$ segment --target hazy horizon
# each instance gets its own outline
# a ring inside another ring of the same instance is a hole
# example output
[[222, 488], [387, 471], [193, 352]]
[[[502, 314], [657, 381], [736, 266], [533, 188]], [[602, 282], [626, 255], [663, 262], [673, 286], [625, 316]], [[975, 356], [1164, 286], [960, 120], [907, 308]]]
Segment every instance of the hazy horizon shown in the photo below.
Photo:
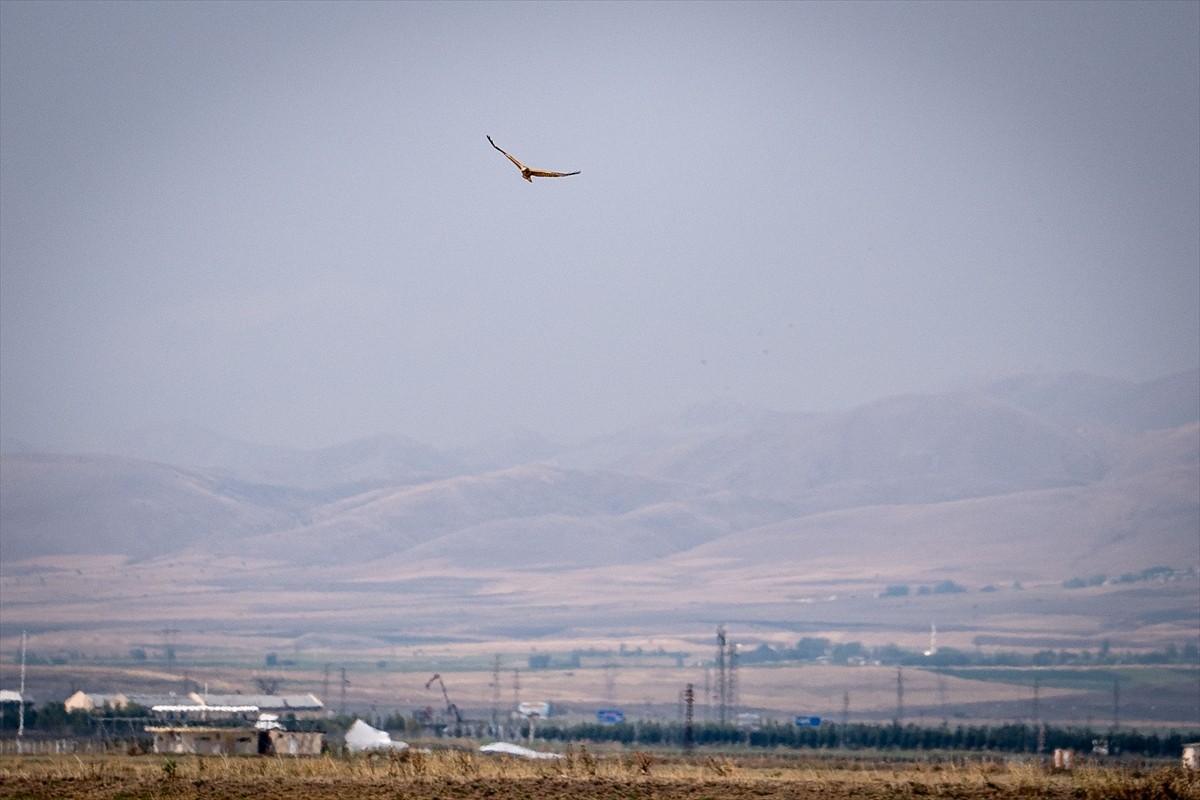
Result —
[[191, 434], [260, 447], [314, 451], [353, 443], [391, 437], [405, 439], [449, 453], [488, 447], [510, 438], [536, 437], [545, 439], [547, 444], [565, 447], [580, 446], [637, 431], [655, 430], [677, 423], [719, 424], [726, 413], [732, 419], [740, 414], [752, 415], [797, 414], [805, 416], [842, 415], [901, 397], [933, 397], [964, 392], [984, 392], [1009, 380], [1057, 379], [1077, 376], [1091, 380], [1123, 382], [1136, 386], [1185, 375], [1197, 370], [1191, 369], [1139, 381], [1080, 372], [1054, 373], [1024, 370], [996, 374], [943, 387], [873, 397], [853, 406], [823, 409], [782, 409], [754, 403], [742, 403], [726, 398], [716, 398], [625, 420], [621, 426], [589, 433], [578, 438], [557, 438], [527, 425], [494, 430], [474, 440], [446, 443], [424, 438], [418, 433], [399, 430], [363, 431], [347, 438], [311, 444], [293, 444], [240, 435], [184, 418], [155, 420], [132, 420], [124, 427], [116, 426], [102, 434], [97, 433], [79, 439], [67, 447], [5, 435], [0, 436], [0, 442], [6, 452], [136, 455], [139, 447], [160, 447], [173, 440], [182, 445]]
[[[1200, 366], [1200, 5], [1194, 3], [396, 4], [16, 3], [0, 2], [0, 424], [4, 438], [64, 449], [149, 424], [185, 421], [248, 442], [311, 447], [394, 433], [444, 448], [520, 428], [571, 442], [714, 399], [795, 412], [843, 409], [896, 393], [938, 391], [1014, 371], [1083, 372], [1141, 382]], [[485, 136], [529, 164], [582, 174], [527, 184]]]

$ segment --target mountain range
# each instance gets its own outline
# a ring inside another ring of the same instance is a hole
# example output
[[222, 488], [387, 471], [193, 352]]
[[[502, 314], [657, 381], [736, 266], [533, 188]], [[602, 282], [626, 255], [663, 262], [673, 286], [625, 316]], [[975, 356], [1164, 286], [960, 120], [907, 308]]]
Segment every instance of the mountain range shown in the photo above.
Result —
[[254, 445], [184, 424], [142, 431], [93, 454], [3, 453], [0, 516], [6, 563], [51, 554], [113, 554], [143, 559], [177, 553], [246, 554], [293, 564], [345, 564], [395, 559], [514, 569], [594, 567], [711, 553], [774, 562], [814, 538], [861, 550], [886, 527], [901, 533], [916, 524], [960, 545], [982, 535], [1003, 551], [1005, 531], [1017, 526], [1038, 530], [1069, 557], [1042, 561], [1043, 569], [1093, 564], [1134, 568], [1195, 556], [1200, 527], [1200, 373], [1195, 370], [1142, 384], [1081, 374], [1016, 376], [968, 391], [891, 397], [844, 412], [802, 415], [714, 403], [578, 445], [558, 445], [525, 431], [472, 449], [445, 452], [406, 437], [377, 437], [316, 450]]

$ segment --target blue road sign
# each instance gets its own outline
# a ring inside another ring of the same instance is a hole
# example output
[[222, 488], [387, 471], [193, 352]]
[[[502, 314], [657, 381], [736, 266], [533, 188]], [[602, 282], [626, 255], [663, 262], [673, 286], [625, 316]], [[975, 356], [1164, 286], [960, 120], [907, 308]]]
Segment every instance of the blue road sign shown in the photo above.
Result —
[[624, 714], [622, 710], [618, 709], [601, 709], [596, 712], [598, 722], [602, 724], [615, 724], [624, 722]]
[[821, 718], [814, 716], [797, 716], [795, 719], [795, 726], [800, 727], [819, 727], [821, 723]]

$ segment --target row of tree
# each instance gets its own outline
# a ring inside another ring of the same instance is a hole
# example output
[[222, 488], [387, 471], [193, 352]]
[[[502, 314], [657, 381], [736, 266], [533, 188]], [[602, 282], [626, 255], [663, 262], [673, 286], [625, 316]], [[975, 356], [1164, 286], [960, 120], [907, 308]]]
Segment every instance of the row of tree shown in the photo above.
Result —
[[[804, 727], [789, 724], [769, 723], [748, 729], [729, 724], [697, 723], [692, 726], [691, 740], [697, 745], [748, 745], [752, 747], [829, 749], [997, 751], [1002, 752], [1047, 752], [1061, 748], [1087, 753], [1101, 747], [1110, 753], [1146, 756], [1178, 756], [1184, 743], [1200, 740], [1200, 731], [1144, 734], [1131, 730], [1102, 733], [1086, 728], [1013, 724], [990, 726], [927, 726], [884, 724], [840, 724], [827, 722], [818, 726]], [[634, 722], [609, 725], [592, 723], [563, 726], [542, 720], [536, 727], [536, 736], [547, 740], [617, 742], [629, 745], [682, 745], [685, 740], [684, 723]]]
[[[26, 729], [72, 735], [85, 735], [95, 730], [98, 724], [126, 718], [150, 718], [150, 710], [132, 703], [124, 710], [103, 709], [94, 712], [66, 710], [64, 702], [52, 701], [39, 706], [27, 703], [24, 712], [24, 725]], [[0, 730], [9, 732], [18, 729], [20, 710], [16, 702], [0, 704]]]
[[859, 642], [835, 643], [823, 637], [804, 637], [793, 647], [773, 647], [764, 643], [755, 648], [740, 650], [738, 656], [742, 664], [795, 661], [806, 662], [825, 661], [836, 664], [857, 663], [874, 663], [932, 668], [963, 666], [998, 666], [1013, 667], [1067, 665], [1124, 665], [1191, 664], [1200, 663], [1200, 649], [1195, 642], [1187, 642], [1181, 647], [1171, 643], [1158, 650], [1114, 652], [1107, 641], [1101, 643], [1097, 651], [1044, 650], [1031, 653], [1020, 653], [1012, 651], [972, 651], [943, 647], [928, 655], [921, 651], [907, 650], [894, 644], [867, 648]]

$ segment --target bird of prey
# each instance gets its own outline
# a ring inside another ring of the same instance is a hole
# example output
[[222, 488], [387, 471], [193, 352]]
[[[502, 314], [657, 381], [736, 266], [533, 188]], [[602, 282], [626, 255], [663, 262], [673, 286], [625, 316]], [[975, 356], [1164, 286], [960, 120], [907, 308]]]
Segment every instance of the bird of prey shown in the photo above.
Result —
[[565, 173], [535, 169], [526, 166], [517, 159], [496, 145], [488, 134], [487, 139], [492, 146], [508, 158], [521, 172], [522, 177], [531, 183], [533, 177], [547, 178], [556, 177], [563, 177], [580, 174], [579, 171]]

